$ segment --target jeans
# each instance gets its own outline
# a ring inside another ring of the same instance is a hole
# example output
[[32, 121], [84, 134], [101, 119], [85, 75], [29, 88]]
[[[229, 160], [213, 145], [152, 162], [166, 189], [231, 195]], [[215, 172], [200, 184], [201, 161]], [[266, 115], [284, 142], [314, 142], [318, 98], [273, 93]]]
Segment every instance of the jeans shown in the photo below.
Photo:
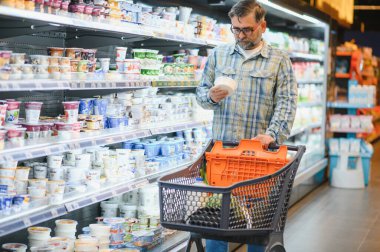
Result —
[[[206, 252], [228, 252], [228, 243], [224, 241], [214, 240], [206, 240]], [[254, 245], [249, 245], [248, 243], [248, 247], [247, 252], [263, 252], [265, 251], [265, 247], [258, 246]]]

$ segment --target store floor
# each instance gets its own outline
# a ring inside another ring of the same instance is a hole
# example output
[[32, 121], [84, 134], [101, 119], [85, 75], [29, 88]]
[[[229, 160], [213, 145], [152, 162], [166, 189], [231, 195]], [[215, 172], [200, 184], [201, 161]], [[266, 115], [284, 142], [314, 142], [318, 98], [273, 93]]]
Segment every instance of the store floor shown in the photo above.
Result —
[[[285, 245], [287, 252], [371, 252], [380, 251], [380, 142], [374, 145], [375, 150], [375, 154], [372, 160], [371, 179], [369, 187], [363, 190], [348, 190], [332, 188], [327, 183], [318, 188], [306, 197], [296, 204], [289, 210], [288, 219], [285, 232]], [[238, 252], [246, 252], [245, 248], [239, 248]]]

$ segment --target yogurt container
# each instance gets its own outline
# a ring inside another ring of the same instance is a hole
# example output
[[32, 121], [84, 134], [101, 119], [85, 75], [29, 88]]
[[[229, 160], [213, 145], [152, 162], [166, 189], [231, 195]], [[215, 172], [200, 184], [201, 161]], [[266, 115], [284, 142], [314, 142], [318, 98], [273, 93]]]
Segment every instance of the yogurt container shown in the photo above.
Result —
[[12, 53], [11, 55], [10, 64], [24, 64], [25, 62], [25, 58], [26, 54], [24, 53]]
[[81, 60], [81, 56], [82, 48], [66, 48], [66, 56], [70, 58], [72, 59], [70, 60]]
[[9, 141], [13, 143], [22, 143], [24, 140], [25, 136], [26, 128], [7, 128], [7, 137], [8, 141]]
[[78, 115], [79, 101], [69, 101], [65, 102], [62, 102], [64, 107], [64, 112], [65, 116], [64, 117], [66, 122], [69, 123], [73, 123], [78, 121]]
[[116, 47], [116, 61], [119, 61], [117, 60], [121, 61], [125, 60], [126, 57], [127, 47]]
[[86, 60], [93, 61], [95, 60], [96, 51], [98, 50], [94, 49], [83, 49], [81, 53], [81, 56], [82, 60]]
[[26, 252], [27, 248], [27, 245], [19, 243], [7, 243], [2, 245], [2, 251], [7, 252]]
[[48, 79], [49, 77], [49, 66], [47, 65], [33, 65], [33, 72], [36, 79]]
[[28, 180], [29, 184], [29, 186], [33, 187], [37, 187], [46, 188], [48, 179], [46, 178], [42, 179], [30, 179]]
[[16, 169], [15, 176], [16, 180], [21, 181], [27, 181], [29, 177], [30, 167], [19, 167]]
[[9, 104], [4, 104], [0, 105], [0, 126], [5, 124], [6, 117], [6, 113], [8, 105]]
[[30, 55], [31, 61], [32, 64], [35, 65], [44, 65], [48, 66], [49, 64], [49, 60], [50, 56], [42, 55]]
[[10, 64], [10, 62], [12, 51], [1, 51], [0, 49], [0, 68], [4, 67], [5, 66]]
[[48, 55], [50, 56], [54, 56], [63, 57], [65, 49], [64, 48], [52, 47], [48, 47], [47, 50]]
[[24, 124], [22, 125], [25, 129], [26, 127], [26, 139], [35, 139], [39, 138], [40, 129], [40, 125], [38, 124]]
[[110, 63], [110, 58], [102, 58], [98, 59], [100, 63], [100, 66], [102, 70], [102, 72], [107, 73], [109, 71]]
[[25, 102], [26, 124], [27, 123], [38, 123], [41, 109], [43, 103], [41, 102]]
[[4, 149], [4, 144], [7, 131], [3, 130], [0, 130], [0, 150]]
[[5, 120], [7, 122], [5, 123], [16, 124], [18, 123], [20, 107], [21, 102], [17, 101], [7, 101], [7, 107]]

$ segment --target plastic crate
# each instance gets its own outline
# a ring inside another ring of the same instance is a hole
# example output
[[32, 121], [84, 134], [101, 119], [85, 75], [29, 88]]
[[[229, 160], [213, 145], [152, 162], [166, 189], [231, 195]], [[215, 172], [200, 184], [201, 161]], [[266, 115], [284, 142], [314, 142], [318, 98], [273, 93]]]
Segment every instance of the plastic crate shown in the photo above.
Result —
[[207, 162], [206, 169], [206, 178], [209, 185], [216, 186], [228, 186], [241, 181], [262, 177], [274, 173], [284, 167], [288, 162], [286, 158], [288, 150], [286, 146], [281, 146], [276, 152], [263, 150], [261, 141], [244, 139], [240, 141], [240, 143], [237, 147], [231, 148], [224, 148], [222, 141], [216, 141], [211, 151], [212, 152], [206, 152], [206, 158]]

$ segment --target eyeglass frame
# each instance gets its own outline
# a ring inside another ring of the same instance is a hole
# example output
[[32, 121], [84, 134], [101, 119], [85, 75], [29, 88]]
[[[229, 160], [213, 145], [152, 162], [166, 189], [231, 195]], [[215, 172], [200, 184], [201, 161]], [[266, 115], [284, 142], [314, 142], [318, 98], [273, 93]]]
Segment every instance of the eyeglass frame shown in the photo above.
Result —
[[[230, 28], [231, 32], [235, 35], [240, 35], [240, 34], [242, 31], [245, 36], [248, 36], [252, 34], [260, 27], [262, 20], [257, 24], [256, 28], [250, 27], [236, 28], [231, 25]], [[234, 32], [234, 29], [238, 29], [238, 33]], [[245, 31], [243, 30], [246, 29], [251, 29], [247, 31]]]

